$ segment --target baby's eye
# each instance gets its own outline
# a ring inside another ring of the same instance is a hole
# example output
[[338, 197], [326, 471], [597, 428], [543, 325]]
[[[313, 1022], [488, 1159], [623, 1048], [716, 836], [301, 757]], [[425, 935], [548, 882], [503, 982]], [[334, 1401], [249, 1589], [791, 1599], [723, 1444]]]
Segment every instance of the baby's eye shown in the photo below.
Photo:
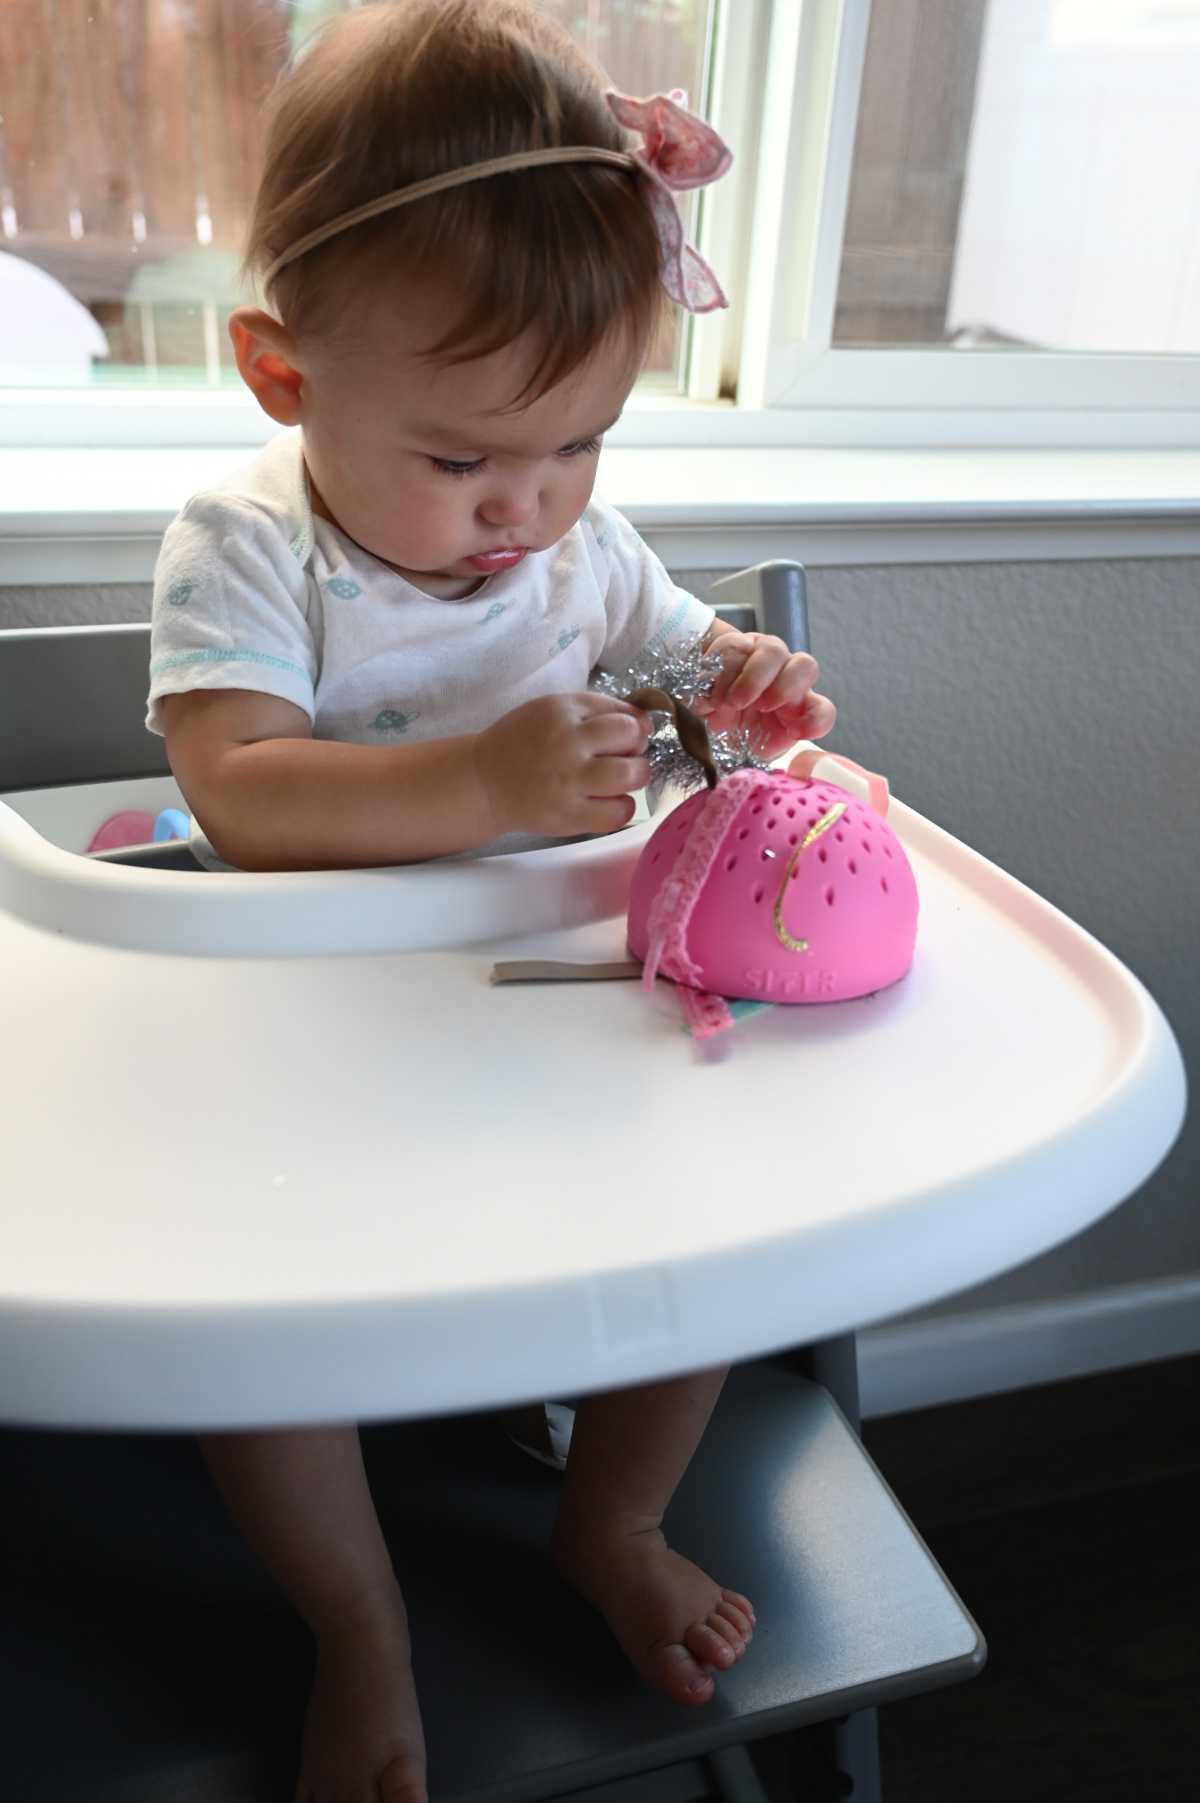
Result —
[[449, 475], [457, 477], [463, 477], [473, 474], [483, 467], [485, 459], [471, 461], [446, 459], [431, 455], [430, 460], [437, 469]]
[[581, 455], [597, 453], [601, 447], [601, 441], [599, 437], [592, 437], [560, 449], [557, 455], [563, 458], [569, 458]]

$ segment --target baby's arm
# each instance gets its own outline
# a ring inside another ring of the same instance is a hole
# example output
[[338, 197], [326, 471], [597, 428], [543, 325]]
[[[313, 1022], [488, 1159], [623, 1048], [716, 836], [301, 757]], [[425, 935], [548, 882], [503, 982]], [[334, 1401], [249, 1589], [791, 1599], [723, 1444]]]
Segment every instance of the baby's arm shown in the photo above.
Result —
[[649, 774], [643, 756], [650, 721], [627, 704], [596, 694], [553, 695], [527, 703], [478, 734], [383, 748], [314, 739], [308, 714], [291, 702], [258, 690], [195, 690], [163, 697], [162, 712], [168, 756], [180, 787], [218, 854], [244, 870], [342, 868], [396, 864], [469, 850], [513, 830], [556, 835], [608, 832], [626, 823], [635, 810], [630, 791], [644, 786]]
[[714, 731], [726, 731], [739, 724], [756, 728], [760, 754], [773, 759], [800, 739], [817, 739], [831, 730], [836, 718], [835, 704], [812, 690], [820, 672], [814, 659], [806, 653], [792, 653], [782, 639], [767, 634], [739, 632], [674, 583], [665, 568], [618, 512], [595, 500], [588, 509], [599, 575], [604, 582], [609, 631], [601, 664], [608, 670], [624, 669], [649, 646], [662, 647], [702, 632], [704, 647], [717, 649], [723, 665], [710, 696], [693, 704]]

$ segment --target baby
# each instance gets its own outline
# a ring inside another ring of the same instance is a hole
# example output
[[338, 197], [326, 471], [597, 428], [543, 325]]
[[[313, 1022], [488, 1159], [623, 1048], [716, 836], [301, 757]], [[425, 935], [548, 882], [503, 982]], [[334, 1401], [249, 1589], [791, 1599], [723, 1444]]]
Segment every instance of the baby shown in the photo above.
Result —
[[[266, 413], [285, 428], [238, 478], [192, 498], [166, 535], [156, 580], [149, 725], [165, 734], [172, 768], [218, 859], [252, 871], [391, 865], [511, 843], [509, 836], [602, 834], [627, 824], [646, 776], [647, 716], [586, 686], [596, 667], [624, 669], [647, 647], [702, 633], [724, 663], [709, 709], [716, 726], [753, 718], [774, 754], [833, 725], [833, 705], [813, 692], [816, 664], [765, 635], [735, 633], [679, 588], [620, 516], [591, 498], [601, 437], [619, 416], [661, 316], [663, 287], [694, 308], [723, 302], [714, 277], [681, 240], [673, 199], [645, 165], [695, 184], [729, 161], [714, 133], [670, 101], [607, 99], [597, 75], [558, 28], [521, 0], [403, 0], [354, 10], [322, 31], [279, 84], [247, 255], [271, 308], [241, 307], [230, 322], [239, 370]], [[404, 1606], [369, 1491], [353, 1423], [204, 1436], [203, 1452], [236, 1521], [316, 1636], [315, 1672], [300, 1752], [296, 1803], [425, 1803], [425, 1757]], [[754, 1633], [752, 1604], [668, 1547], [660, 1523], [720, 1393], [724, 1370], [584, 1399], [578, 1409], [552, 1552], [560, 1573], [602, 1612], [639, 1674], [682, 1704], [704, 1704]], [[620, 120], [644, 128], [637, 158]]]

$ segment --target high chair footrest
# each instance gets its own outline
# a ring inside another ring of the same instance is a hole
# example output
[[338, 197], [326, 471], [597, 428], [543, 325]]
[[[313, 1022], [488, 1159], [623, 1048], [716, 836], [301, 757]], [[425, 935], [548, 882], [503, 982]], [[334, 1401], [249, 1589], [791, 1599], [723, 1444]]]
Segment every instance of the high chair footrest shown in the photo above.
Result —
[[[364, 1459], [409, 1610], [435, 1803], [517, 1803], [560, 1796], [973, 1676], [985, 1659], [980, 1634], [826, 1391], [766, 1360], [736, 1371], [666, 1521], [671, 1544], [756, 1603], [758, 1631], [744, 1660], [720, 1678], [713, 1703], [688, 1710], [646, 1689], [625, 1662], [601, 1618], [560, 1583], [545, 1553], [563, 1480], [513, 1448], [495, 1416], [364, 1427]], [[0, 1435], [0, 1473], [7, 1546], [22, 1548], [0, 1634], [8, 1719], [5, 1760], [23, 1803], [271, 1803], [288, 1795], [311, 1663], [311, 1645], [242, 1548], [188, 1437], [10, 1432]]]

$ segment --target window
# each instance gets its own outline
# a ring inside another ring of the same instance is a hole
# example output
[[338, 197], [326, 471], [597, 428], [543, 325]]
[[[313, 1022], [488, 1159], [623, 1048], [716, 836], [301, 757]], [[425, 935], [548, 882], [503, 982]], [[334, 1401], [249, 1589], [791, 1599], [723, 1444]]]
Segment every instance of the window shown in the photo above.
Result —
[[[0, 64], [0, 385], [183, 388], [237, 386], [225, 321], [238, 296], [237, 269], [262, 144], [261, 105], [287, 55], [321, 22], [355, 4], [348, 0], [91, 0], [87, 7], [53, 0], [12, 0], [3, 7], [4, 52]], [[710, 0], [540, 0], [624, 90], [640, 94], [680, 85], [696, 96], [703, 87], [712, 9]], [[678, 348], [673, 327], [651, 360], [661, 383], [673, 386]]]
[[1184, 0], [923, 0], [872, 8], [832, 338], [836, 346], [936, 345], [1104, 353], [1200, 353], [1200, 141], [1193, 127], [1200, 93], [1200, 5]]
[[[729, 312], [680, 320], [656, 354], [649, 389], [619, 429], [638, 443], [1191, 445], [1200, 431], [1200, 140], [1191, 128], [1200, 81], [1200, 0], [540, 0], [628, 92], [683, 85], [736, 150], [732, 174], [694, 197], [688, 229], [730, 292]], [[224, 324], [258, 149], [260, 101], [290, 48], [344, 0], [0, 0], [0, 429], [11, 442], [76, 443], [103, 430], [103, 442], [231, 443], [261, 436], [262, 424], [233, 378]], [[700, 413], [681, 399], [726, 405]]]
[[[750, 267], [750, 320], [741, 349], [739, 396], [769, 406], [803, 409], [808, 442], [1191, 443], [1200, 420], [1200, 235], [1195, 212], [1200, 153], [1191, 123], [1200, 86], [1200, 5], [1194, 0], [793, 0], [774, 0], [767, 84], [790, 56], [794, 72], [790, 93], [766, 104], [775, 141], [789, 144], [787, 177], [761, 193], [755, 238], [767, 242]], [[762, 298], [771, 235], [782, 245], [770, 294]]]

